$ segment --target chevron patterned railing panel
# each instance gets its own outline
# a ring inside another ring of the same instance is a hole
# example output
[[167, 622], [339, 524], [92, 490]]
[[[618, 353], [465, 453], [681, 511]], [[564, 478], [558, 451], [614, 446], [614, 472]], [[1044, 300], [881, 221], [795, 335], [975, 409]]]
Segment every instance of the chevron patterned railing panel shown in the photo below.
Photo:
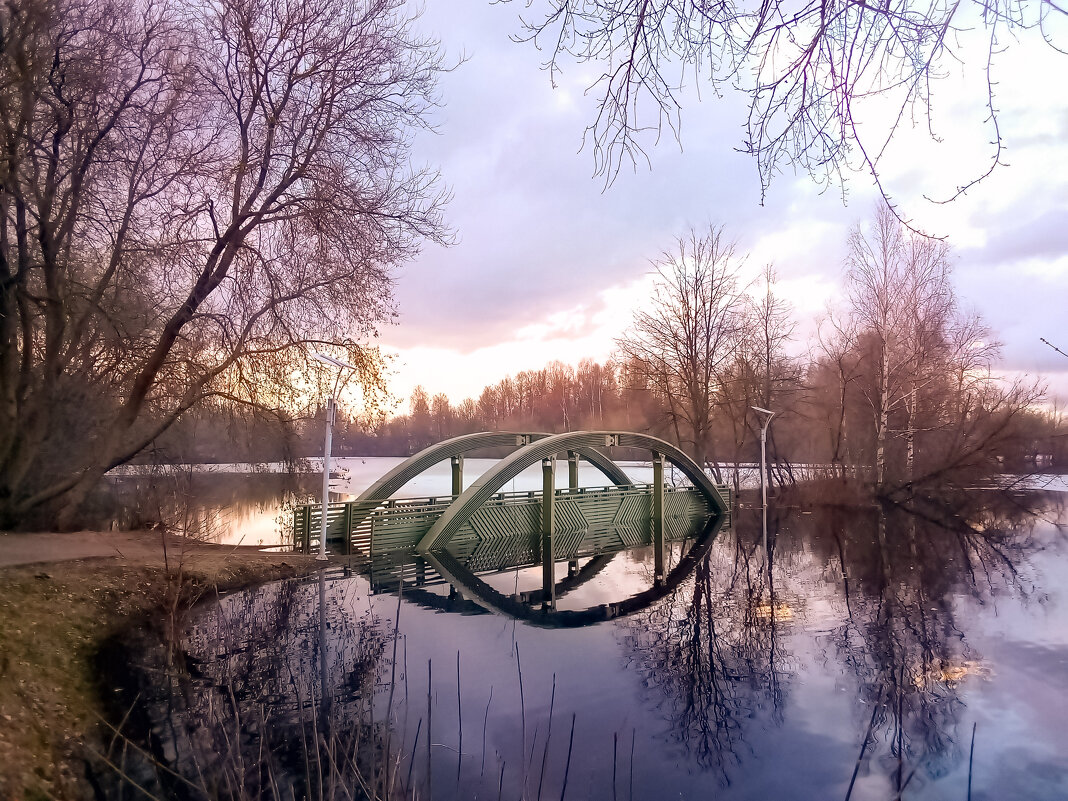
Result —
[[[652, 485], [630, 485], [557, 490], [556, 523], [554, 553], [562, 559], [587, 550], [585, 538], [601, 534], [622, 547], [651, 543]], [[328, 543], [340, 545], [341, 552], [367, 556], [411, 550], [455, 500], [452, 495], [428, 498], [398, 499], [383, 502], [337, 502], [328, 506]], [[448, 550], [462, 560], [473, 555], [484, 541], [522, 539], [535, 536], [540, 530], [542, 505], [540, 492], [499, 493], [477, 510], [450, 541]], [[665, 540], [687, 537], [695, 522], [714, 514], [702, 493], [691, 487], [665, 488]], [[309, 552], [318, 546], [322, 505], [298, 505], [294, 511], [294, 542], [296, 549]], [[731, 503], [728, 487], [719, 486], [725, 504]]]

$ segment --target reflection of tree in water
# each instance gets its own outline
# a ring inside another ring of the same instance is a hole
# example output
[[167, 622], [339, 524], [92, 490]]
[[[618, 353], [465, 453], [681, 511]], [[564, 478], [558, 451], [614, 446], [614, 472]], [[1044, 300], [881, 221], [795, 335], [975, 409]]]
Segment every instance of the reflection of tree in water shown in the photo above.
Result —
[[1028, 593], [1028, 582], [1019, 574], [1031, 549], [1035, 516], [1016, 498], [986, 494], [959, 501], [847, 510], [823, 505], [805, 513], [773, 509], [768, 527], [772, 558], [771, 582], [762, 571], [759, 511], [743, 509], [688, 582], [661, 602], [623, 622], [629, 667], [639, 671], [649, 698], [661, 707], [672, 733], [703, 767], [717, 771], [728, 784], [732, 769], [752, 752], [746, 732], [759, 717], [781, 723], [793, 659], [783, 644], [793, 620], [806, 616], [806, 599], [825, 598], [840, 612], [826, 640], [833, 656], [856, 680], [865, 708], [858, 716], [857, 751], [864, 742], [864, 758], [856, 766], [885, 771], [893, 788], [902, 789], [944, 776], [967, 758], [969, 726], [961, 737], [961, 683], [984, 673], [981, 657], [969, 647], [955, 602], [961, 595], [986, 603], [1001, 592]]
[[1003, 590], [1027, 592], [1017, 570], [1029, 548], [1034, 518], [991, 497], [984, 503], [949, 506], [877, 507], [867, 514], [832, 512], [809, 520], [831, 535], [818, 541], [830, 551], [823, 555], [841, 568], [841, 589], [846, 615], [828, 637], [837, 657], [857, 677], [859, 692], [871, 714], [864, 713], [858, 742], [865, 743], [858, 764], [881, 765], [895, 791], [944, 776], [960, 764], [969, 746], [958, 730], [963, 704], [959, 694], [960, 683], [969, 675], [982, 674], [981, 657], [969, 647], [955, 611], [955, 597], [966, 594], [982, 602]]
[[718, 772], [725, 783], [730, 783], [730, 768], [740, 763], [746, 750], [745, 727], [759, 712], [769, 712], [775, 720], [780, 716], [784, 698], [781, 674], [788, 656], [784, 648], [774, 603], [762, 590], [759, 556], [754, 557], [732, 534], [727, 534], [696, 567], [692, 578], [661, 602], [624, 621], [624, 642], [629, 655], [629, 667], [639, 671], [648, 695], [662, 705], [673, 735], [703, 767]]
[[171, 466], [150, 470], [144, 475], [114, 477], [97, 490], [90, 500], [85, 513], [86, 526], [108, 529], [113, 524], [121, 528], [139, 528], [160, 525], [167, 530], [205, 541], [218, 541], [221, 535], [258, 515], [274, 513], [275, 521], [272, 544], [291, 539], [292, 511], [294, 503], [305, 501], [321, 489], [321, 476], [303, 474], [263, 472], [241, 473], [199, 473]]
[[[271, 798], [310, 797], [326, 791], [330, 782], [375, 782], [377, 767], [367, 755], [375, 752], [376, 736], [371, 714], [374, 688], [380, 674], [387, 634], [369, 613], [354, 619], [345, 611], [353, 607], [342, 598], [347, 581], [326, 589], [325, 631], [320, 628], [316, 583], [285, 582], [222, 600], [190, 628], [180, 669], [166, 666], [162, 652], [147, 655], [141, 678], [142, 692], [150, 695], [146, 704], [148, 736], [156, 762], [153, 779], [164, 792], [188, 796], [189, 782], [216, 795]], [[171, 769], [185, 778], [176, 780]]]

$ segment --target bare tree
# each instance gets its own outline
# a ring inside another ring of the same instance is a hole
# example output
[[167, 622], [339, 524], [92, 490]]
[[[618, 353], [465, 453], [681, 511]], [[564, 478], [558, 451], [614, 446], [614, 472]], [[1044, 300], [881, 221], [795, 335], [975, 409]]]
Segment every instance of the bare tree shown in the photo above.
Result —
[[[756, 158], [763, 192], [784, 164], [799, 166], [822, 183], [842, 180], [843, 174], [857, 166], [870, 174], [887, 199], [880, 176], [882, 156], [900, 127], [924, 120], [932, 137], [936, 136], [931, 116], [933, 85], [947, 74], [946, 65], [973, 64], [959, 34], [977, 27], [985, 38], [975, 67], [986, 82], [987, 121], [982, 137], [994, 143], [989, 164], [956, 190], [956, 197], [1002, 162], [1002, 140], [994, 90], [994, 64], [1009, 35], [1036, 28], [1053, 49], [1065, 49], [1053, 20], [1066, 14], [1063, 6], [1047, 0], [1037, 2], [977, 0], [967, 3], [932, 0], [896, 0], [875, 4], [859, 0], [837, 3], [810, 0], [797, 4], [775, 1], [746, 4], [641, 0], [607, 0], [598, 3], [559, 0], [527, 21], [521, 37], [547, 49], [549, 72], [554, 81], [567, 59], [606, 65], [591, 87], [600, 97], [596, 115], [586, 131], [586, 141], [592, 144], [597, 173], [612, 181], [623, 163], [647, 160], [645, 147], [669, 130], [679, 138], [682, 89], [690, 73], [694, 82], [708, 81], [714, 92], [737, 88], [748, 94], [749, 110], [742, 148]], [[876, 124], [863, 125], [869, 108]]]
[[955, 304], [949, 281], [948, 247], [943, 243], [908, 235], [886, 206], [877, 209], [870, 235], [857, 226], [850, 234], [846, 281], [851, 314], [871, 350], [875, 380], [866, 397], [873, 412], [875, 433], [874, 476], [876, 485], [883, 486], [886, 478], [886, 446], [891, 411], [899, 405], [906, 404], [921, 378], [919, 372], [924, 365], [923, 348], [935, 346], [929, 339], [940, 333]]
[[[951, 284], [951, 253], [946, 244], [908, 232], [886, 207], [879, 208], [868, 233], [858, 227], [851, 233], [846, 273], [850, 323], [840, 331], [848, 331], [861, 373], [856, 379], [872, 421], [874, 483], [879, 487], [912, 483], [987, 460], [1013, 431], [1012, 421], [1042, 394], [1039, 385], [1009, 384], [992, 375], [991, 368], [1000, 347], [978, 315], [961, 311]], [[893, 437], [903, 442], [902, 467], [891, 476], [889, 448]], [[926, 436], [926, 458], [922, 476], [917, 474], [918, 437]], [[842, 342], [837, 351], [850, 347]]]
[[269, 409], [308, 400], [317, 375], [307, 360], [312, 349], [334, 345], [359, 367], [366, 395], [381, 387], [381, 359], [365, 342], [390, 314], [390, 269], [416, 252], [423, 239], [445, 240], [440, 213], [444, 199], [434, 172], [409, 166], [411, 130], [425, 124], [441, 62], [435, 43], [418, 37], [399, 0], [228, 0], [202, 5], [135, 4], [120, 0], [18, 0], [0, 9], [0, 373], [0, 517], [7, 525], [61, 496], [71, 510], [107, 469], [131, 459], [192, 406], [209, 397]]
[[436, 439], [440, 441], [452, 436], [455, 414], [445, 393], [438, 393], [433, 396], [430, 405], [430, 412], [434, 426]]
[[703, 466], [708, 460], [712, 429], [712, 414], [726, 369], [741, 345], [747, 326], [746, 301], [738, 274], [743, 261], [736, 253], [734, 244], [727, 242], [721, 228], [710, 227], [705, 233], [692, 230], [686, 237], [677, 239], [674, 250], [665, 252], [656, 266], [657, 278], [648, 310], [636, 310], [630, 330], [615, 344], [633, 371], [639, 372], [666, 404], [666, 413], [675, 439]]
[[857, 333], [855, 321], [848, 315], [841, 317], [832, 312], [822, 322], [817, 332], [817, 356], [809, 366], [807, 379], [810, 405], [815, 408], [817, 416], [823, 419], [829, 439], [829, 459], [837, 474], [844, 478], [846, 474], [845, 465], [847, 461], [849, 396], [851, 388], [860, 375], [860, 369], [856, 346]]
[[434, 439], [434, 428], [429, 396], [426, 390], [422, 385], [418, 385], [413, 390], [409, 399], [410, 416], [409, 421], [409, 450], [414, 453], [421, 450], [429, 445]]
[[[771, 264], [765, 266], [759, 285], [760, 293], [748, 300], [748, 318], [741, 346], [735, 358], [725, 373], [718, 409], [723, 413], [724, 423], [729, 427], [734, 448], [733, 460], [735, 464], [734, 477], [736, 489], [739, 485], [738, 464], [748, 443], [759, 436], [759, 425], [751, 408], [756, 405], [776, 411], [778, 426], [771, 429], [770, 444], [773, 463], [782, 464], [775, 433], [786, 415], [792, 414], [793, 401], [790, 396], [800, 384], [798, 369], [785, 350], [792, 337], [795, 326], [791, 305], [774, 289], [778, 278]], [[772, 481], [773, 467], [768, 463], [768, 481]]]

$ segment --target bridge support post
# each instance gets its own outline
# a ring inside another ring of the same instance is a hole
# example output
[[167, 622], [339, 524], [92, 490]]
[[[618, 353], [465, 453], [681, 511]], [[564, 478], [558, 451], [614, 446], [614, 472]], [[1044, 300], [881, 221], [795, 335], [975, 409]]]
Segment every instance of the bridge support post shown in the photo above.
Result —
[[553, 549], [553, 536], [555, 509], [555, 460], [551, 458], [542, 459], [543, 488], [542, 497], [541, 532], [542, 580], [543, 586], [543, 608], [555, 609], [555, 583]]
[[464, 459], [463, 455], [453, 455], [451, 459], [452, 493], [453, 496], [459, 496], [463, 491], [463, 465]]
[[[579, 463], [580, 455], [575, 451], [568, 450], [568, 483], [569, 489], [574, 490], [578, 489], [579, 485]], [[578, 560], [570, 560], [568, 563], [568, 577], [570, 578], [577, 574], [578, 570]]]
[[653, 469], [652, 527], [654, 554], [654, 576], [657, 581], [661, 580], [665, 575], [664, 564], [664, 458], [662, 454], [654, 452], [652, 461]]

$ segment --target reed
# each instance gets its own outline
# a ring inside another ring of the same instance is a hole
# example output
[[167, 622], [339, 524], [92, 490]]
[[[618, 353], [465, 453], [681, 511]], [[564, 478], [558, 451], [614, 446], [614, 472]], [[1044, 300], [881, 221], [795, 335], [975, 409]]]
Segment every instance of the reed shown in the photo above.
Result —
[[551, 735], [552, 721], [555, 700], [556, 680], [556, 674], [554, 671], [552, 679], [552, 689], [547, 730], [542, 762], [540, 771], [537, 800], [540, 801], [546, 768]]
[[458, 648], [456, 657], [457, 695], [456, 693], [457, 707], [458, 742], [457, 769], [457, 785], [459, 785], [461, 773], [463, 750], [463, 731], [462, 714], [461, 691], [461, 671], [460, 652]]
[[564, 801], [568, 783], [571, 760], [572, 756], [575, 726], [576, 722], [576, 714], [573, 712], [567, 757], [561, 791], [560, 801]]

